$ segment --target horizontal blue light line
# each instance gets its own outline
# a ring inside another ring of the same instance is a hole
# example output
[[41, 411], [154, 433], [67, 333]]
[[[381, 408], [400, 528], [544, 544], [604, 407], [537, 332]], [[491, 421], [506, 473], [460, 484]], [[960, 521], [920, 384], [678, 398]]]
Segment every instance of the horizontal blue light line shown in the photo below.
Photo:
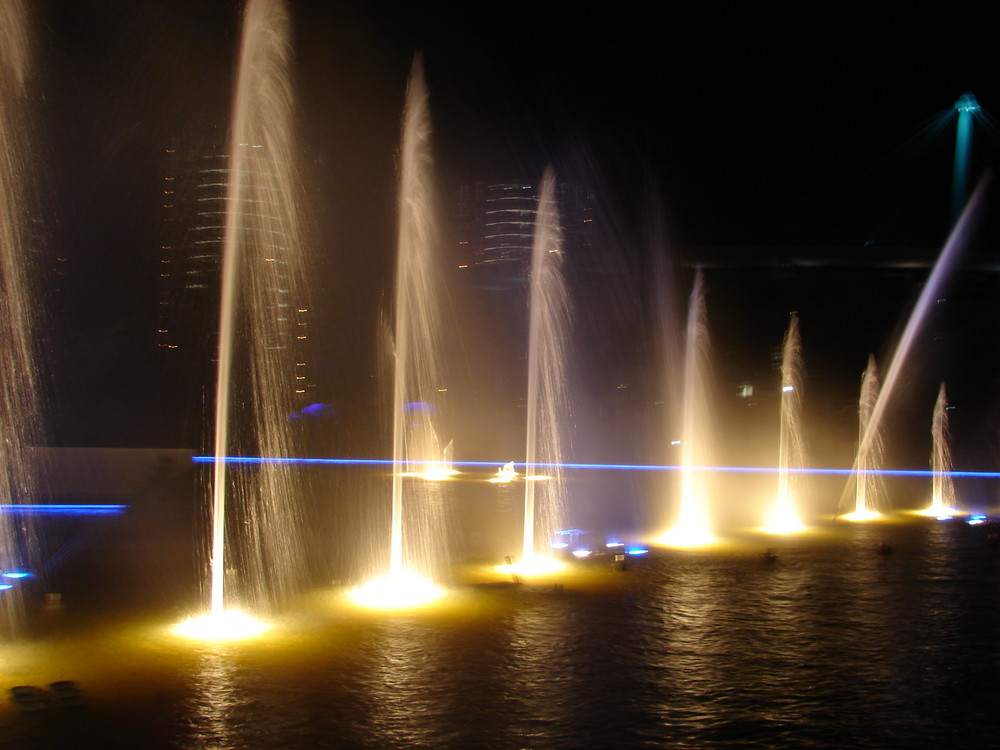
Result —
[[[299, 464], [377, 466], [393, 466], [392, 459], [311, 458], [267, 457], [226, 457], [224, 462], [235, 464]], [[553, 469], [623, 471], [679, 471], [685, 468], [679, 465], [572, 463], [514, 463], [515, 469]], [[795, 468], [786, 470], [793, 474], [811, 474], [849, 476], [854, 474], [909, 477], [932, 477], [936, 473], [930, 470], [892, 469], [858, 471], [850, 468]], [[698, 466], [690, 470], [708, 472], [775, 474], [782, 470], [776, 467]], [[942, 473], [949, 477], [1000, 478], [1000, 472], [974, 471], [956, 471]], [[484, 468], [496, 469], [505, 463], [496, 461], [456, 461], [451, 464], [457, 467]], [[192, 460], [196, 463], [214, 463], [216, 458], [212, 456], [195, 456]], [[410, 465], [439, 465], [437, 461], [409, 461]]]
[[128, 507], [127, 505], [105, 504], [0, 504], [0, 513], [18, 514], [81, 515], [102, 515], [123, 513]]

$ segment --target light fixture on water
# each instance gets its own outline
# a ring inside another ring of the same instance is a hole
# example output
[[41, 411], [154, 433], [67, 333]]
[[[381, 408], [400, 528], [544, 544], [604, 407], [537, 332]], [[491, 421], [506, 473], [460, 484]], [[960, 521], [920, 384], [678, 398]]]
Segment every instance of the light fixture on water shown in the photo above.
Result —
[[496, 566], [496, 570], [501, 573], [530, 577], [546, 575], [556, 573], [564, 569], [565, 564], [552, 558], [540, 556], [533, 556], [525, 559]]
[[767, 524], [761, 527], [762, 532], [773, 534], [794, 534], [804, 532], [807, 528], [796, 516], [779, 516], [775, 515], [769, 520]]
[[653, 540], [656, 544], [669, 547], [690, 548], [704, 547], [714, 544], [717, 540], [705, 525], [699, 524], [679, 524]]
[[212, 613], [187, 619], [173, 628], [174, 633], [193, 640], [220, 642], [248, 640], [261, 636], [270, 629], [270, 624], [239, 610], [225, 610], [220, 613]]
[[761, 527], [761, 531], [772, 534], [792, 534], [804, 532], [807, 528], [800, 518], [790, 497], [783, 498], [780, 495], [766, 523]]
[[517, 478], [517, 473], [514, 467], [514, 462], [512, 461], [503, 465], [488, 481], [492, 483], [509, 483]]
[[387, 611], [417, 609], [433, 604], [444, 596], [446, 590], [429, 579], [416, 574], [404, 572], [375, 579], [348, 591], [348, 598], [355, 604], [366, 608]]
[[882, 517], [882, 514], [876, 511], [868, 509], [859, 509], [842, 516], [843, 519], [854, 522], [863, 522], [876, 520]]
[[458, 470], [444, 466], [430, 466], [422, 471], [413, 471], [401, 472], [399, 476], [404, 477], [424, 479], [426, 481], [444, 481], [460, 473]]

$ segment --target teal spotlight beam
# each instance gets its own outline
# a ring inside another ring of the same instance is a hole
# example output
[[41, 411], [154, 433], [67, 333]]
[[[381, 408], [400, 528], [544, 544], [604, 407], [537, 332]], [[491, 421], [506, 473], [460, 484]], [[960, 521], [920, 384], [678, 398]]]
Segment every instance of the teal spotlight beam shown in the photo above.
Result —
[[952, 200], [952, 211], [951, 218], [953, 224], [957, 221], [963, 210], [967, 199], [968, 165], [972, 142], [972, 123], [975, 113], [981, 110], [978, 102], [972, 92], [965, 92], [954, 105], [958, 115], [953, 173]]

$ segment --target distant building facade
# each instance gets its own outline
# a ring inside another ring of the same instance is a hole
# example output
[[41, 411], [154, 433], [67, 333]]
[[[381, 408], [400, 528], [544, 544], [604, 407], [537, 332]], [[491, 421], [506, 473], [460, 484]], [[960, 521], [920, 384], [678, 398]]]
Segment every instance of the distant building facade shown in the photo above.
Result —
[[[175, 142], [163, 150], [162, 205], [160, 243], [155, 257], [157, 281], [156, 319], [152, 342], [161, 362], [161, 375], [167, 382], [161, 392], [174, 394], [175, 418], [183, 421], [178, 438], [203, 442], [207, 413], [213, 406], [218, 354], [222, 259], [227, 215], [227, 194], [230, 176], [228, 152], [218, 146]], [[266, 309], [257, 313], [265, 316], [263, 349], [281, 352], [281, 381], [290, 413], [310, 404], [316, 387], [310, 372], [309, 304], [305, 292], [289, 270], [288, 253], [292, 239], [279, 236], [268, 242], [264, 257], [249, 259], [252, 264], [266, 263], [266, 273], [259, 273], [265, 286]]]

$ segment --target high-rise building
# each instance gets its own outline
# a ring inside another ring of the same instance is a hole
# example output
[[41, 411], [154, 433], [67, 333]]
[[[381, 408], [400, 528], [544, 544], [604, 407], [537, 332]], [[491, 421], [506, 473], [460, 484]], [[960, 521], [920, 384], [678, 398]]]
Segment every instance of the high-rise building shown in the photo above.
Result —
[[[198, 440], [206, 434], [206, 417], [212, 405], [216, 376], [222, 256], [227, 214], [227, 193], [229, 185], [229, 156], [221, 147], [175, 143], [163, 151], [161, 243], [156, 257], [157, 289], [157, 315], [153, 341], [162, 363], [161, 374], [167, 387], [160, 391], [173, 393], [175, 416], [182, 421], [178, 438]], [[267, 264], [266, 272], [259, 275], [267, 286], [263, 348], [283, 353], [277, 360], [288, 362], [282, 368], [289, 412], [298, 411], [310, 403], [316, 388], [309, 371], [309, 304], [288, 266], [289, 238], [276, 237], [262, 256], [250, 262]]]

